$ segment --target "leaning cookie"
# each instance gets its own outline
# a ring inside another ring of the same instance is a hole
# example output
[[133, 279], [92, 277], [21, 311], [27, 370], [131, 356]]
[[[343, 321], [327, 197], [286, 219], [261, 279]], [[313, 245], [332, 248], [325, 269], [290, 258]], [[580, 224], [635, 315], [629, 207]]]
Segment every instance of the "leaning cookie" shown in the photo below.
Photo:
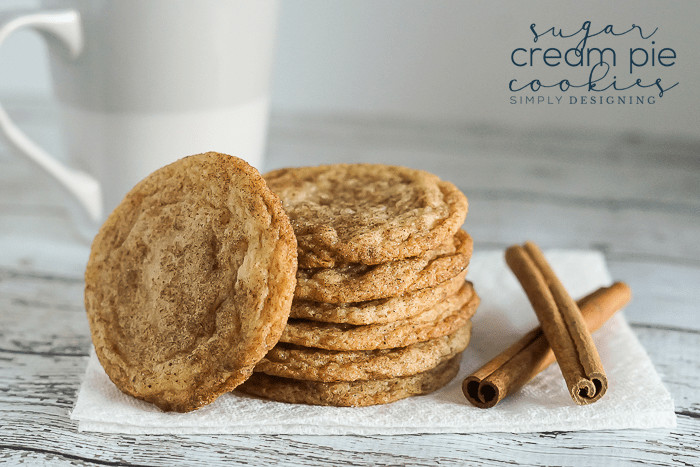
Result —
[[279, 342], [332, 350], [369, 350], [398, 348], [450, 334], [466, 324], [474, 314], [481, 301], [470, 283], [466, 282], [460, 291], [427, 311], [407, 319], [384, 324], [356, 326], [332, 323], [324, 323], [300, 320], [290, 320], [284, 330]]
[[366, 301], [396, 296], [409, 292], [435, 286], [463, 272], [468, 266], [473, 248], [473, 241], [465, 231], [461, 230], [437, 247], [417, 256], [370, 266], [356, 263], [338, 266], [334, 268], [306, 269], [298, 269], [295, 298], [335, 304]]
[[241, 392], [281, 402], [317, 405], [356, 407], [389, 403], [412, 396], [431, 393], [448, 384], [458, 373], [462, 354], [457, 355], [428, 371], [408, 376], [379, 380], [336, 382], [331, 383], [290, 379], [257, 373], [236, 389]]
[[254, 366], [277, 341], [287, 321], [295, 286], [296, 243], [290, 223], [276, 195], [271, 192], [258, 172], [241, 159], [217, 153], [207, 153], [184, 158], [151, 174], [133, 188], [105, 222], [93, 243], [85, 275], [85, 304], [96, 353], [106, 373], [119, 389], [128, 394], [153, 403], [162, 409], [184, 412], [203, 406], [242, 383], [252, 372]]
[[255, 367], [255, 371], [274, 376], [303, 380], [330, 382], [384, 379], [411, 375], [427, 371], [466, 349], [470, 340], [472, 326], [470, 321], [451, 334], [400, 348], [366, 351], [333, 351], [278, 343]]
[[378, 164], [338, 164], [324, 166], [280, 169], [264, 174], [271, 189], [279, 195], [292, 222], [298, 241], [300, 268], [329, 268], [348, 263], [377, 264], [420, 255], [426, 251], [437, 247], [455, 234], [465, 220], [468, 206], [466, 197], [451, 183], [440, 180], [437, 176], [421, 170]]

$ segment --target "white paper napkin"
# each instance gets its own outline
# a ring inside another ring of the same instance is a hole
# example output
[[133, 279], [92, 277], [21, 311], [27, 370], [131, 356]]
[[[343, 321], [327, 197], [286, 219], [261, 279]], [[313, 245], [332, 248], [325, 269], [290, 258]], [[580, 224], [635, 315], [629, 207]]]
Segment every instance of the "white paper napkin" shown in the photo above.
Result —
[[[154, 406], [121, 393], [107, 377], [94, 354], [89, 358], [87, 370], [71, 418], [78, 421], [80, 431], [125, 433], [316, 434], [386, 434], [560, 431], [674, 427], [676, 422], [673, 402], [644, 350], [620, 313], [593, 335], [610, 383], [607, 393], [598, 403], [578, 407], [569, 396], [558, 366], [552, 365], [517, 393], [509, 396], [494, 408], [478, 409], [468, 404], [461, 391], [461, 381], [537, 324], [535, 316], [520, 286], [505, 264], [502, 252], [484, 252], [473, 255], [469, 275], [483, 301], [475, 317], [471, 344], [464, 353], [460, 373], [448, 386], [430, 395], [414, 397], [386, 405], [358, 408], [319, 407], [272, 402], [234, 393], [224, 395], [211, 405], [187, 414], [164, 413]], [[573, 297], [577, 298], [611, 281], [603, 256], [596, 252], [568, 251], [550, 251], [546, 256]]]

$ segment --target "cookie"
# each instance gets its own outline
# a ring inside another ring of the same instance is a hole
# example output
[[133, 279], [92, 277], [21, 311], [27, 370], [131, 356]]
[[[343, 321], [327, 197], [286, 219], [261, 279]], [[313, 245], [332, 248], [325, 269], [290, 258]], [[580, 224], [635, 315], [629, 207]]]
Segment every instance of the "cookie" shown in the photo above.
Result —
[[300, 320], [289, 320], [280, 338], [280, 342], [331, 350], [370, 350], [398, 348], [450, 334], [466, 324], [474, 313], [479, 303], [479, 298], [468, 281], [458, 293], [419, 315], [407, 319], [384, 324], [357, 326], [332, 323], [323, 323]]
[[452, 184], [424, 171], [401, 167], [376, 164], [338, 164], [313, 167], [279, 169], [265, 174], [269, 187], [278, 194], [291, 221], [298, 241], [299, 268], [332, 268], [340, 264], [357, 263], [372, 265], [420, 255], [430, 249], [436, 248], [456, 233], [466, 218], [468, 205], [466, 197]]
[[398, 296], [362, 302], [357, 302], [334, 304], [298, 299], [293, 300], [290, 318], [294, 318], [333, 323], [341, 323], [357, 325], [382, 324], [409, 318], [431, 308], [449, 296], [454, 294], [463, 286], [467, 271], [465, 270], [453, 277], [435, 286], [421, 289]]
[[256, 170], [240, 159], [216, 153], [205, 153], [181, 159], [152, 173], [134, 187], [107, 219], [94, 240], [85, 274], [85, 304], [95, 350], [106, 373], [119, 389], [128, 394], [153, 403], [162, 409], [183, 412], [201, 407], [236, 387], [250, 375], [256, 363], [276, 344], [288, 317], [295, 285], [296, 243], [291, 225], [279, 201]]
[[431, 393], [448, 384], [458, 373], [461, 357], [461, 353], [430, 370], [413, 375], [380, 380], [337, 382], [325, 382], [298, 380], [267, 375], [262, 373], [254, 373], [251, 378], [237, 389], [242, 392], [281, 402], [350, 407], [368, 406], [389, 403], [412, 396]]
[[328, 303], [341, 303], [367, 301], [390, 297], [429, 287], [433, 287], [455, 276], [467, 268], [472, 253], [473, 241], [467, 233], [461, 230], [445, 243], [417, 257], [394, 261], [372, 266], [355, 263], [328, 269], [298, 269], [295, 298]]
[[270, 375], [295, 379], [329, 382], [384, 379], [411, 375], [429, 370], [462, 351], [468, 346], [471, 334], [471, 320], [452, 334], [400, 348], [368, 351], [334, 351], [302, 347], [286, 344], [278, 344], [257, 364], [255, 371]]

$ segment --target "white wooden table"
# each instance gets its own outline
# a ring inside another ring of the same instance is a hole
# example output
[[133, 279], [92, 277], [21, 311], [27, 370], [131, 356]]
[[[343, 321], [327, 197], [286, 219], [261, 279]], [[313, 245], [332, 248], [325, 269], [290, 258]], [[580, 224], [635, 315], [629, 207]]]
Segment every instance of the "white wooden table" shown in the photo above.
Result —
[[[636, 430], [601, 432], [510, 434], [381, 436], [131, 436], [80, 433], [67, 416], [74, 403], [91, 343], [82, 303], [82, 272], [88, 248], [76, 240], [66, 213], [64, 194], [44, 175], [39, 173], [1, 141], [0, 146], [0, 463], [138, 465], [207, 464], [227, 462], [262, 464], [463, 464], [467, 463], [584, 465], [648, 463], [655, 464], [700, 465], [700, 309], [700, 142], [647, 137], [641, 135], [546, 131], [526, 133], [491, 127], [427, 126], [392, 120], [362, 121], [338, 118], [275, 116], [272, 121], [266, 168], [347, 161], [378, 161], [427, 169], [456, 183], [470, 198], [470, 212], [465, 226], [475, 239], [475, 249], [499, 248], [531, 238], [544, 247], [587, 248], [603, 250], [614, 278], [629, 282], [635, 297], [625, 314], [675, 399], [678, 427], [672, 430]], [[11, 106], [12, 116], [47, 147], [56, 147], [59, 140], [52, 107], [26, 101]]]

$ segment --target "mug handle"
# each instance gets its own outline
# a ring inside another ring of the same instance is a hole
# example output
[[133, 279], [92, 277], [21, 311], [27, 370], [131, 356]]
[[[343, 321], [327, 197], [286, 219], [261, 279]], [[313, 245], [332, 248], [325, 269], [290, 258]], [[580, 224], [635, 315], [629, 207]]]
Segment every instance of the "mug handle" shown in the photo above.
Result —
[[[99, 222], [102, 216], [102, 192], [98, 181], [87, 173], [68, 167], [49, 154], [26, 136], [13, 122], [0, 103], [0, 131], [19, 152], [43, 169], [54, 178], [77, 199], [92, 221]], [[77, 58], [83, 49], [84, 44], [80, 16], [77, 11], [67, 10], [66, 11], [38, 12], [15, 11], [0, 14], [0, 46], [12, 32], [25, 27], [30, 27], [51, 37], [59, 40], [67, 49], [71, 59]]]

